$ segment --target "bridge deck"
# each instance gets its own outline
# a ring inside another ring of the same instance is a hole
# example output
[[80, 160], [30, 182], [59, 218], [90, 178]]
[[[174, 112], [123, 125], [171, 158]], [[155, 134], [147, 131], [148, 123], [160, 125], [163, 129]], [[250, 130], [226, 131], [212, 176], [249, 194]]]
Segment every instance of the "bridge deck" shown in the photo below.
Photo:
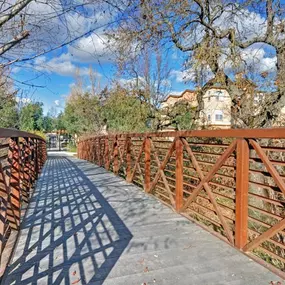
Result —
[[127, 183], [122, 179], [102, 169], [87, 162], [70, 157], [50, 156], [39, 180], [21, 229], [20, 237], [5, 277], [3, 284], [94, 284], [135, 285], [148, 284], [168, 285], [215, 284], [238, 284], [265, 285], [281, 279], [263, 267], [185, 218], [177, 214], [150, 195], [146, 195], [135, 186]]

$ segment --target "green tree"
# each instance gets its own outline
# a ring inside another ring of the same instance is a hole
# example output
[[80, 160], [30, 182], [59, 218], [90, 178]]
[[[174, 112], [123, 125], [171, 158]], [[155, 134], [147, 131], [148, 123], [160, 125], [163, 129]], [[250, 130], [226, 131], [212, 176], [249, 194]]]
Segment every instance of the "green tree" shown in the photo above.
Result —
[[55, 119], [48, 115], [46, 116], [44, 116], [43, 119], [43, 131], [46, 132], [50, 132], [54, 130], [55, 120]]
[[159, 125], [161, 129], [164, 129], [168, 127], [174, 128], [176, 130], [180, 130], [193, 129], [194, 127], [194, 120], [195, 116], [196, 108], [192, 106], [189, 102], [185, 100], [182, 100], [177, 102], [172, 106], [166, 107], [160, 110], [158, 117], [159, 122], [156, 124]]
[[41, 102], [37, 102], [33, 103], [29, 103], [20, 109], [19, 116], [19, 126], [21, 130], [32, 131], [42, 131], [44, 130], [44, 126], [43, 105]]
[[1, 114], [0, 119], [0, 127], [5, 128], [17, 128], [18, 124], [18, 123], [17, 102], [16, 102], [15, 98], [3, 98], [1, 95], [3, 94], [0, 94], [0, 110]]
[[70, 134], [79, 134], [87, 132], [95, 132], [100, 131], [102, 125], [102, 121], [100, 113], [100, 103], [98, 97], [87, 92], [81, 93], [71, 94], [67, 101], [63, 117], [64, 122], [64, 126]]
[[129, 94], [127, 90], [117, 87], [109, 93], [108, 97], [104, 103], [102, 110], [102, 115], [107, 121], [108, 129], [111, 131], [142, 132], [148, 130], [147, 124], [147, 120], [149, 111], [149, 107], [146, 103], [142, 102], [133, 94]]
[[5, 128], [16, 128], [18, 124], [18, 117], [17, 108], [16, 93], [13, 89], [13, 85], [11, 81], [7, 79], [7, 71], [5, 70], [0, 68], [0, 110], [1, 114], [0, 119], [0, 127]]

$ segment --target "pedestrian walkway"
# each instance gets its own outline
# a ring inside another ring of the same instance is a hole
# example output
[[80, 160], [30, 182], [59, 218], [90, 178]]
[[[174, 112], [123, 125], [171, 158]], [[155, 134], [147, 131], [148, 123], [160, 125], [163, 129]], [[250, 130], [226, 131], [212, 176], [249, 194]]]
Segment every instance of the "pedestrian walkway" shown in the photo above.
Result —
[[76, 158], [55, 153], [48, 158], [36, 188], [26, 215], [23, 220], [20, 235], [11, 261], [2, 284], [62, 284], [69, 285], [73, 284], [138, 285], [189, 285], [193, 284], [232, 285], [267, 285], [280, 279], [276, 275], [190, 221], [176, 213], [152, 196], [146, 194], [138, 188], [100, 167]]

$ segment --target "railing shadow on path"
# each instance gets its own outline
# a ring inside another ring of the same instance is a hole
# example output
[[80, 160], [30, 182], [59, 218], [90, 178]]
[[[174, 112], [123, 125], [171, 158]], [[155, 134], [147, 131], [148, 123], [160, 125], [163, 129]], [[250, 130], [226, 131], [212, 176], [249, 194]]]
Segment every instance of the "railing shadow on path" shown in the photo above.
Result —
[[[81, 284], [102, 284], [131, 240], [132, 234], [106, 199], [86, 175], [69, 158], [58, 156], [51, 156], [47, 162], [32, 199], [26, 216], [22, 222], [20, 238], [17, 244], [17, 249], [7, 270], [2, 284], [63, 284], [67, 285], [80, 283]], [[102, 186], [105, 181], [103, 172], [99, 168], [91, 175], [102, 175]], [[97, 181], [100, 183], [101, 178]]]

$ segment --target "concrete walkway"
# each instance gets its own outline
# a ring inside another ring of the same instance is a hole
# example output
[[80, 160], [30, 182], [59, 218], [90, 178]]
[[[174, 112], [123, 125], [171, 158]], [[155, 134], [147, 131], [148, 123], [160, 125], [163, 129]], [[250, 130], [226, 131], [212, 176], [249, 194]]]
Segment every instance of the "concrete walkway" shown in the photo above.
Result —
[[90, 163], [70, 157], [54, 154], [48, 159], [23, 222], [19, 240], [2, 284], [50, 284], [139, 285], [143, 284], [164, 285], [218, 284], [233, 285], [267, 285], [272, 281], [281, 280], [277, 276], [212, 235], [165, 206], [153, 197], [145, 194], [137, 187]]

